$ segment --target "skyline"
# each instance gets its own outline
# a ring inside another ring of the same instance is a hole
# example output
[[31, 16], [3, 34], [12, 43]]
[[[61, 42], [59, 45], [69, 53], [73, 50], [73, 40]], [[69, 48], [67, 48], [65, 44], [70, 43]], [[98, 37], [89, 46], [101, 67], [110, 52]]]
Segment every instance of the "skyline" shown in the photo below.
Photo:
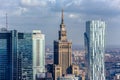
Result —
[[[99, 19], [101, 19], [105, 21], [107, 25], [106, 30], [106, 45], [120, 45], [120, 37], [118, 37], [120, 28], [119, 25], [120, 25], [119, 21], [120, 17], [120, 1], [118, 0], [100, 0], [102, 1], [94, 0], [90, 0], [92, 1], [86, 0], [43, 0], [18, 0], [11, 0], [13, 1], [7, 0], [3, 0], [5, 1], [0, 0], [1, 5], [0, 6], [0, 28], [3, 27], [5, 27], [5, 15], [7, 12], [8, 16], [8, 23], [9, 29], [17, 29], [18, 31], [27, 32], [32, 32], [32, 30], [38, 29], [42, 31], [46, 36], [46, 44], [51, 45], [52, 45], [54, 40], [57, 40], [58, 34], [59, 26], [61, 22], [61, 13], [62, 7], [64, 10], [64, 14], [65, 18], [64, 18], [67, 31], [67, 35], [69, 40], [72, 40], [74, 46], [75, 45], [84, 45], [84, 41], [85, 23], [86, 21], [94, 19], [94, 20]], [[76, 35], [79, 34], [79, 36], [78, 37], [74, 36]]]

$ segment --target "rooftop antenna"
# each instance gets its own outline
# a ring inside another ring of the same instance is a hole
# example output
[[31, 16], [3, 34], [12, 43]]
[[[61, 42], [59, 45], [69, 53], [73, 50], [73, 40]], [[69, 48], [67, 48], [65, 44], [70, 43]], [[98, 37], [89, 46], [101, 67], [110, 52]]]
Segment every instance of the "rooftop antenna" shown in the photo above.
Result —
[[8, 28], [8, 19], [7, 21], [8, 17], [7, 12], [6, 14], [6, 31]]

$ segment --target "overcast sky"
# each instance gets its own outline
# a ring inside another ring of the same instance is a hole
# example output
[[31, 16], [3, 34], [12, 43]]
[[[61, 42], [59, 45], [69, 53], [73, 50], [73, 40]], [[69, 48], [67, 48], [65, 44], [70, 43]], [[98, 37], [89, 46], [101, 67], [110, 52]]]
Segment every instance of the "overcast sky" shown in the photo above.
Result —
[[73, 45], [83, 45], [84, 43], [84, 35], [83, 35], [85, 31], [85, 22], [89, 20], [96, 19], [101, 19], [105, 21], [107, 26], [106, 29], [106, 45], [120, 45], [120, 4], [120, 0], [0, 0], [0, 27], [5, 27], [5, 13], [8, 13], [8, 21], [9, 29], [17, 29], [18, 31], [27, 32], [32, 32], [32, 30], [36, 29], [40, 29], [46, 36], [46, 44], [53, 45], [53, 40], [57, 40], [58, 38], [58, 34], [59, 26], [61, 22], [61, 9], [64, 8], [65, 24], [66, 24], [68, 39], [73, 41]]

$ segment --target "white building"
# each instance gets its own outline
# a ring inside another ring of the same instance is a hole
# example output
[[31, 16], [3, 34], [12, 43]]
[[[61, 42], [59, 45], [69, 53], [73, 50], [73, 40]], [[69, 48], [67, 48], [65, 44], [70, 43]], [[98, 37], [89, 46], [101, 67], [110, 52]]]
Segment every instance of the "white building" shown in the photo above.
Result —
[[104, 62], [105, 46], [105, 22], [100, 20], [94, 20], [86, 22], [86, 26], [85, 39], [86, 54], [87, 64], [88, 69], [87, 72], [88, 70], [87, 74], [88, 72], [87, 76], [88, 75], [87, 79], [88, 78], [87, 80], [105, 80], [105, 76], [104, 65], [105, 67]]
[[41, 77], [41, 72], [43, 74], [45, 71], [45, 35], [40, 32], [42, 31], [38, 30], [34, 30], [33, 33], [32, 37], [33, 43], [33, 80], [35, 80], [40, 77]]
[[60, 77], [56, 80], [80, 80], [80, 77], [76, 77], [75, 75], [69, 74], [70, 75], [65, 75], [64, 77]]

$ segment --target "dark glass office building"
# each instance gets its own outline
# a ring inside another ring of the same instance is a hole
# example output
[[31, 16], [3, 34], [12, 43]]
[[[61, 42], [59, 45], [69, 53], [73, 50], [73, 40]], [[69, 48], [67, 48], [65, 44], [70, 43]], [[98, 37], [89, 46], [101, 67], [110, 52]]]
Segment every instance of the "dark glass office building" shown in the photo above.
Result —
[[[33, 79], [32, 75], [33, 77], [32, 70], [32, 33], [18, 33], [18, 54], [21, 56], [18, 56], [22, 58], [21, 61], [21, 65], [17, 66], [19, 67], [19, 73], [22, 73], [22, 75], [19, 75], [19, 80], [22, 78], [22, 80], [33, 80]], [[21, 71], [23, 72], [20, 72]]]
[[17, 76], [17, 31], [15, 30], [9, 31], [5, 30], [1, 30], [3, 31], [0, 31], [0, 80], [15, 80]]
[[0, 32], [0, 80], [32, 80], [32, 34], [30, 33], [22, 33], [18, 32], [15, 30], [7, 31], [6, 29], [2, 29]]

